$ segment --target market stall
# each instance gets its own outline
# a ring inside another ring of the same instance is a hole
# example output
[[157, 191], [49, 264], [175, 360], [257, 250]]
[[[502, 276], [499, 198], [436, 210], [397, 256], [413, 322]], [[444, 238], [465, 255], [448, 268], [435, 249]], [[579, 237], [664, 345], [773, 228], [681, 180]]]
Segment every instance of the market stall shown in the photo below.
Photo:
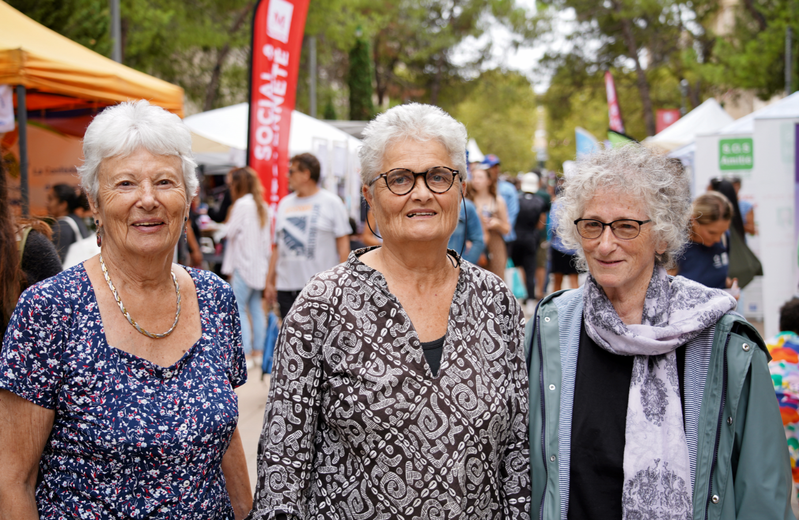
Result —
[[[17, 128], [0, 135], [0, 152], [12, 161], [12, 194], [25, 211], [29, 208], [34, 213], [44, 209], [44, 186], [69, 179], [74, 184], [75, 165], [80, 161], [80, 138], [94, 115], [107, 106], [134, 99], [145, 99], [181, 116], [183, 112], [183, 92], [181, 88], [115, 62], [39, 24], [0, 0], [0, 97], [12, 100]], [[60, 153], [53, 153], [54, 142]]]

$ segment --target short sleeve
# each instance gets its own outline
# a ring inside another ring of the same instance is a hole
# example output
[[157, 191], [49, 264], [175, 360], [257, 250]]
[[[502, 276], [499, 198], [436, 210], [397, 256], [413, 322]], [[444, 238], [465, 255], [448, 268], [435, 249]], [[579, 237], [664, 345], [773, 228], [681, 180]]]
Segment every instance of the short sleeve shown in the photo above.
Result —
[[71, 319], [71, 307], [55, 297], [57, 284], [45, 282], [32, 287], [23, 293], [15, 309], [5, 333], [0, 361], [0, 387], [5, 389], [37, 405], [50, 409], [56, 408], [58, 392], [64, 375], [64, 364], [62, 360], [64, 345], [69, 336], [68, 329]]
[[241, 328], [237, 304], [230, 286], [220, 279], [219, 299], [224, 327], [221, 332], [223, 336], [219, 341], [227, 348], [227, 377], [234, 389], [247, 383], [247, 374], [246, 357], [243, 350]]

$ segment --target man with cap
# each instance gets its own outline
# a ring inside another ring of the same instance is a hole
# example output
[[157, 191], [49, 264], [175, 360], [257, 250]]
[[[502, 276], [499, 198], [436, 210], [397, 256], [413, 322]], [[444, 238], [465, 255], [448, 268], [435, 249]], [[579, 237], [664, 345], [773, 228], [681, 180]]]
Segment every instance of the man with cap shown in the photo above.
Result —
[[489, 154], [484, 157], [481, 167], [486, 170], [489, 174], [491, 181], [497, 183], [497, 193], [502, 196], [506, 204], [508, 217], [511, 229], [509, 233], [503, 237], [508, 246], [508, 255], [512, 256], [512, 243], [516, 240], [515, 225], [519, 211], [518, 193], [512, 183], [499, 179], [499, 169], [500, 161], [497, 155], [493, 154]]
[[521, 192], [518, 198], [519, 211], [515, 226], [516, 238], [512, 251], [512, 259], [515, 266], [519, 267], [524, 278], [528, 296], [525, 305], [525, 312], [533, 313], [532, 304], [535, 293], [535, 279], [536, 261], [540, 236], [540, 231], [546, 223], [546, 201], [537, 192], [539, 188], [539, 178], [536, 173], [528, 172], [521, 177]]

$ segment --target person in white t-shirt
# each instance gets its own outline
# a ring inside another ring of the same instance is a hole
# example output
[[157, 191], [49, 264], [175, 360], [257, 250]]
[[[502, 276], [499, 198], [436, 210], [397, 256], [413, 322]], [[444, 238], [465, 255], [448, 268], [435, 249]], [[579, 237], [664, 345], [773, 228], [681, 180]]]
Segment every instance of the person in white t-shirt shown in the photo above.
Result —
[[319, 187], [320, 165], [316, 157], [308, 152], [291, 157], [288, 181], [293, 192], [282, 199], [278, 205], [275, 226], [275, 244], [270, 262], [264, 294], [268, 303], [278, 302], [281, 316], [285, 317], [299, 294], [311, 277], [346, 260], [350, 250], [349, 237], [351, 230], [346, 209], [342, 201], [335, 195]]
[[226, 234], [228, 240], [221, 272], [228, 276], [237, 302], [241, 324], [243, 349], [246, 355], [258, 358], [262, 353], [266, 338], [266, 319], [261, 298], [265, 285], [271, 249], [270, 222], [268, 208], [264, 202], [262, 185], [255, 171], [251, 167], [234, 168], [228, 175], [232, 201]]

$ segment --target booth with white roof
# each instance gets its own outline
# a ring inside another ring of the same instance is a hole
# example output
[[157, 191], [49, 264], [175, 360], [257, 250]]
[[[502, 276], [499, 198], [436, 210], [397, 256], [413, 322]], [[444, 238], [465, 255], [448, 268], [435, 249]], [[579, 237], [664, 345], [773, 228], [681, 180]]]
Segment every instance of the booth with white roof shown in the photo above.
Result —
[[702, 191], [713, 177], [739, 177], [743, 183], [738, 198], [754, 202], [758, 235], [747, 239], [751, 249], [757, 254], [763, 266], [764, 275], [761, 280], [756, 279], [744, 290], [745, 314], [763, 318], [766, 336], [771, 336], [779, 332], [779, 308], [798, 292], [799, 270], [797, 263], [797, 243], [799, 196], [799, 169], [797, 165], [797, 148], [799, 144], [799, 91], [778, 102], [739, 119], [711, 134], [697, 136], [695, 158], [694, 186]]

